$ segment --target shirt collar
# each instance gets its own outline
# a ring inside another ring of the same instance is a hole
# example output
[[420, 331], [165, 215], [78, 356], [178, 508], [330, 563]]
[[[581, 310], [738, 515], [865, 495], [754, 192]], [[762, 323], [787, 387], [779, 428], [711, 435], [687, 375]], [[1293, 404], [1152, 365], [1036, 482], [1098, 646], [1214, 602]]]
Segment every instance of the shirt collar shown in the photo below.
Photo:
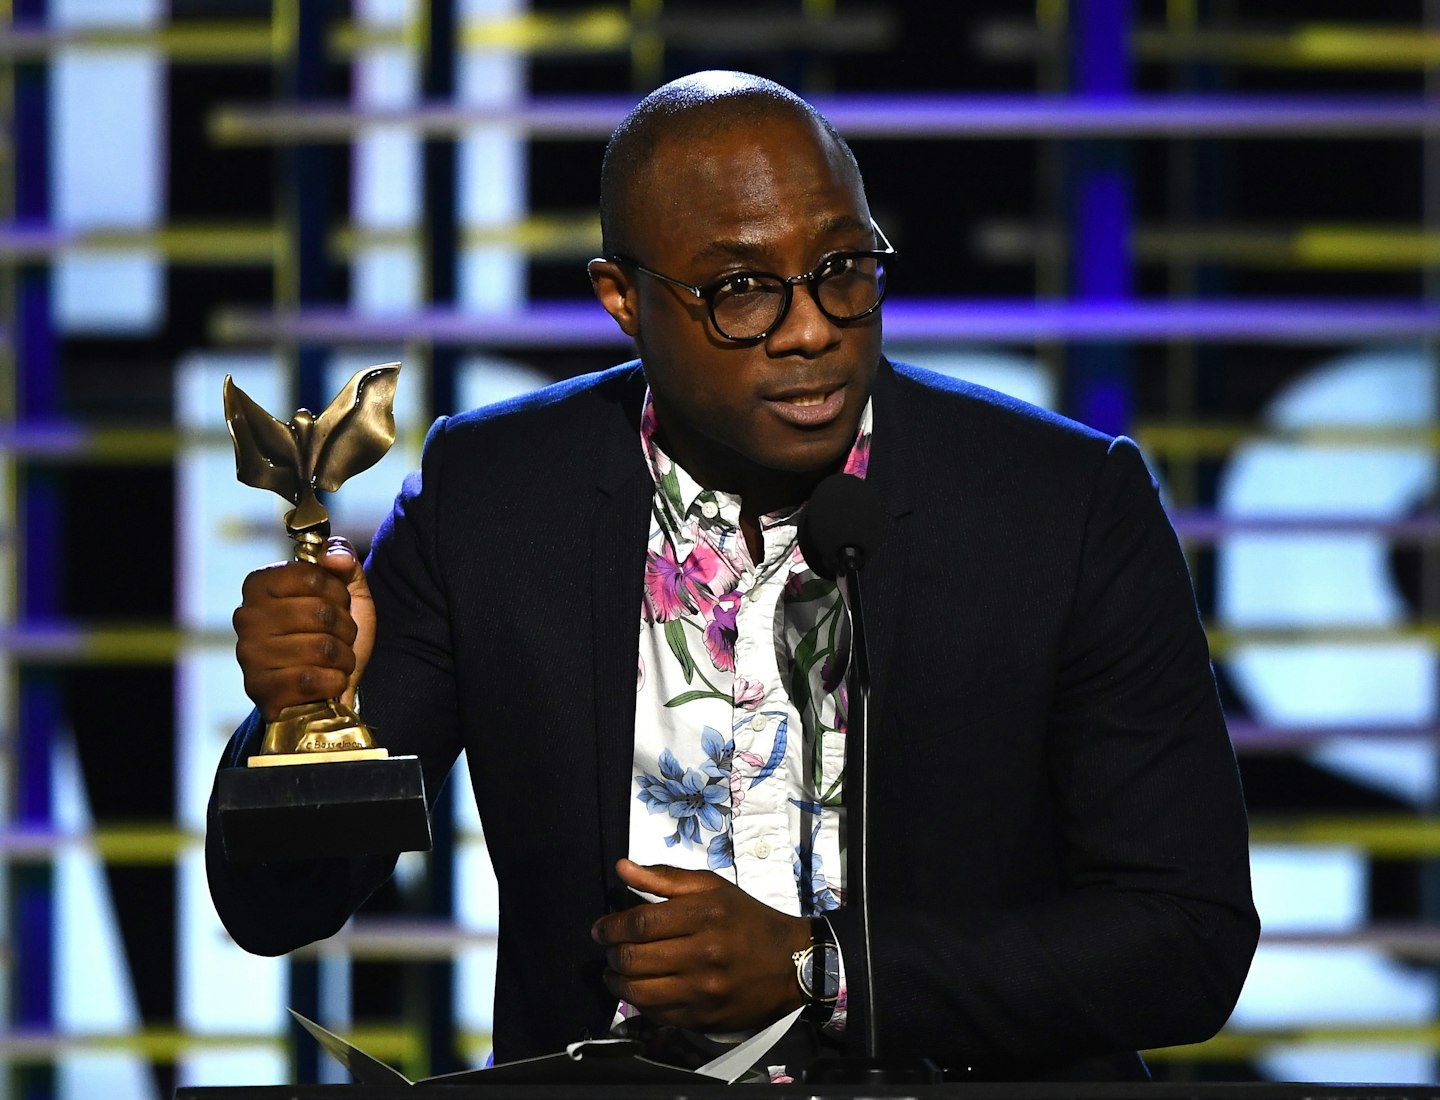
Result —
[[[738, 528], [740, 498], [727, 492], [705, 489], [685, 470], [663, 451], [657, 437], [657, 416], [651, 392], [647, 386], [640, 424], [640, 435], [643, 453], [655, 485], [661, 522], [675, 549], [685, 553], [694, 542], [687, 530], [695, 520]], [[873, 398], [867, 400], [860, 419], [855, 440], [842, 467], [844, 473], [864, 478], [868, 471], [871, 443]], [[796, 520], [799, 508], [760, 517], [762, 529]]]

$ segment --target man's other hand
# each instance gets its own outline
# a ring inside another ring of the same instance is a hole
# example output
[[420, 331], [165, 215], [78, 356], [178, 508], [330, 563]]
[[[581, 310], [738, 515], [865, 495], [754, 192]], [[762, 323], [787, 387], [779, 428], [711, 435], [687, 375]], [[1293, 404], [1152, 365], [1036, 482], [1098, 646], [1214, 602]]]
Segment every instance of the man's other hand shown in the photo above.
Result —
[[236, 655], [244, 676], [244, 689], [267, 722], [275, 719], [284, 707], [336, 697], [351, 705], [373, 645], [375, 626], [374, 608], [364, 573], [353, 547], [345, 539], [331, 538], [320, 566], [298, 561], [273, 565], [251, 572], [242, 586], [242, 602], [231, 619], [237, 636]]
[[592, 928], [592, 937], [607, 948], [606, 984], [613, 994], [658, 1022], [706, 1031], [737, 1031], [766, 1025], [803, 1004], [791, 955], [810, 945], [810, 923], [804, 918], [788, 916], [751, 897], [734, 884], [708, 871], [685, 870], [663, 865], [645, 867], [623, 858], [617, 864], [617, 872], [626, 885], [667, 899], [603, 916]]

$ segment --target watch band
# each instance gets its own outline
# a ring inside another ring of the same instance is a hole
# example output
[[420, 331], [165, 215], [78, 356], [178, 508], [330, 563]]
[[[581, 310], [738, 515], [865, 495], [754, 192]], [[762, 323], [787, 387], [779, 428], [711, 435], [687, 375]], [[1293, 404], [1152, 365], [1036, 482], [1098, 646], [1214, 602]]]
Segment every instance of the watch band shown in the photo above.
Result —
[[811, 944], [803, 950], [792, 954], [792, 960], [795, 964], [797, 984], [807, 1003], [803, 1016], [821, 1025], [828, 1021], [838, 1000], [838, 972], [836, 976], [836, 988], [831, 991], [826, 990], [826, 975], [838, 969], [838, 951], [828, 922], [822, 917], [811, 918]]

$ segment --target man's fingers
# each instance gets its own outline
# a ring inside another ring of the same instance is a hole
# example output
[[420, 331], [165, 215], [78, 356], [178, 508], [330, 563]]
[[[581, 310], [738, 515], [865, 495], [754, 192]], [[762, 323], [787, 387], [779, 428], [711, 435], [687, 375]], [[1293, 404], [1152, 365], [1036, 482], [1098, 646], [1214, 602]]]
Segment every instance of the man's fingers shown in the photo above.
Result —
[[309, 667], [338, 670], [347, 676], [354, 671], [355, 661], [353, 649], [339, 638], [330, 634], [309, 633], [279, 635], [265, 639], [264, 644], [242, 641], [237, 643], [237, 655], [243, 666], [257, 673], [261, 673], [296, 667]]
[[682, 869], [667, 865], [641, 865], [623, 857], [616, 865], [618, 875], [625, 884], [648, 893], [670, 898], [700, 893], [732, 884], [707, 870]]
[[330, 540], [320, 564], [289, 562], [254, 571], [244, 581], [241, 603], [232, 618], [236, 636], [236, 654], [243, 673], [246, 692], [269, 721], [287, 706], [331, 698], [345, 698], [358, 680], [373, 643], [374, 623], [373, 603], [354, 549], [342, 540]]
[[336, 536], [327, 540], [325, 552], [321, 559], [322, 566], [348, 587], [364, 577], [363, 567], [352, 544], [342, 537]]
[[734, 886], [711, 872], [680, 869], [666, 865], [644, 866], [627, 859], [617, 861], [617, 873], [627, 885], [671, 900], [637, 906], [601, 917], [592, 928], [592, 938], [604, 945], [627, 943], [649, 943], [691, 935], [705, 926], [706, 921], [720, 919], [722, 907], [705, 904], [700, 895]]
[[244, 675], [245, 692], [253, 699], [266, 701], [261, 705], [262, 716], [268, 721], [274, 720], [285, 707], [343, 696], [348, 687], [349, 675], [339, 670], [306, 666], [269, 670]]
[[674, 949], [678, 941], [672, 940], [664, 940], [656, 942], [637, 943], [624, 942], [609, 946], [606, 951], [606, 960], [609, 970], [627, 979], [653, 978], [678, 975], [684, 970], [684, 959], [682, 954]]
[[258, 569], [248, 575], [242, 585], [242, 602], [247, 605], [255, 605], [267, 600], [306, 596], [313, 596], [346, 606], [350, 600], [346, 581], [329, 569], [306, 562], [284, 562]]
[[592, 927], [592, 937], [602, 945], [653, 943], [657, 941], [676, 938], [691, 934], [692, 922], [676, 906], [666, 903], [651, 903], [601, 917]]
[[683, 980], [669, 976], [635, 979], [607, 970], [604, 976], [605, 985], [613, 996], [644, 1012], [648, 1018], [664, 1023], [681, 1024], [681, 1020], [675, 1017], [690, 1011], [693, 995]]
[[323, 634], [337, 638], [349, 646], [356, 640], [357, 627], [353, 617], [342, 605], [322, 598], [303, 596], [277, 601], [263, 610], [257, 607], [242, 606], [236, 609], [232, 620], [237, 636], [241, 638], [254, 637], [272, 638], [287, 635]]

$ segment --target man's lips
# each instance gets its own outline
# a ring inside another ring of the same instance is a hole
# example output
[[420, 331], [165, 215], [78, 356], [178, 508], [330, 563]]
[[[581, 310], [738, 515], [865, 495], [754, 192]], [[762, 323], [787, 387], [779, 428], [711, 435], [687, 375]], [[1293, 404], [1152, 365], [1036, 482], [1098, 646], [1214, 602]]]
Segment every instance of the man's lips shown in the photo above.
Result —
[[788, 390], [765, 399], [767, 406], [782, 420], [799, 427], [813, 428], [827, 425], [839, 417], [845, 406], [845, 388], [842, 384], [829, 387]]

